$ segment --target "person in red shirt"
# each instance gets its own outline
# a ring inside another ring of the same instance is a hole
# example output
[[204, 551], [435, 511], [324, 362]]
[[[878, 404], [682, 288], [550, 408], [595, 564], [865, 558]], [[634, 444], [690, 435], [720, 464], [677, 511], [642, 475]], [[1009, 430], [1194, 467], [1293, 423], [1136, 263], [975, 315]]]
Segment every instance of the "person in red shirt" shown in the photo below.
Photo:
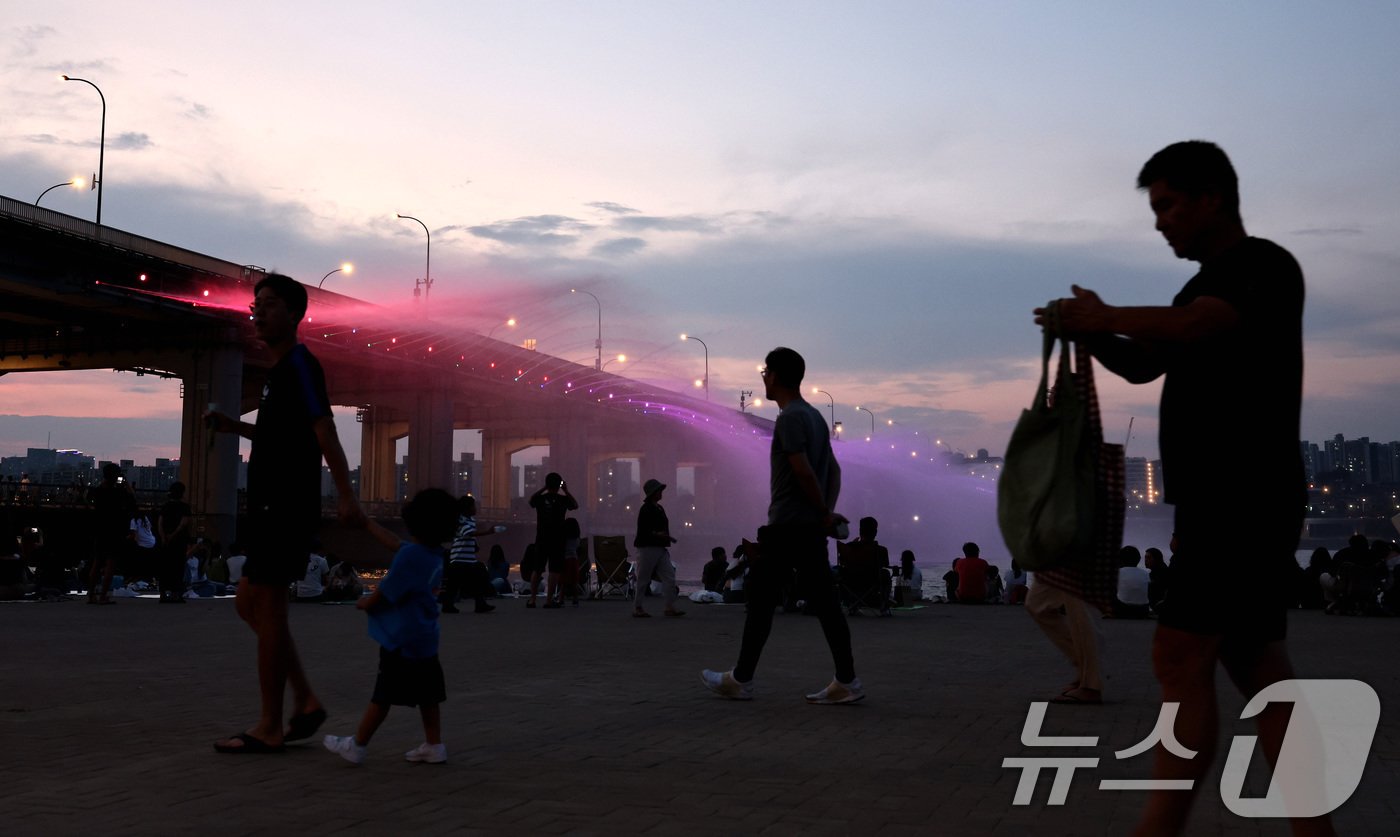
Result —
[[987, 595], [987, 562], [980, 558], [980, 548], [976, 543], [968, 542], [963, 545], [963, 557], [954, 561], [953, 568], [958, 577], [957, 598], [958, 603], [984, 603]]

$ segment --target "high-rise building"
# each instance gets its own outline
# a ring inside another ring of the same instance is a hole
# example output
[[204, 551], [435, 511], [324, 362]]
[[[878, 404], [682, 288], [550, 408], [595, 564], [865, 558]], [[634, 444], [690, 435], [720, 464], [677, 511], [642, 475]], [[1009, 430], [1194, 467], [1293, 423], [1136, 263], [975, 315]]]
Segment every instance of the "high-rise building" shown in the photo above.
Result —
[[1160, 503], [1162, 494], [1161, 472], [1161, 460], [1149, 460], [1143, 457], [1130, 457], [1125, 459], [1125, 496], [1129, 507], [1139, 508]]

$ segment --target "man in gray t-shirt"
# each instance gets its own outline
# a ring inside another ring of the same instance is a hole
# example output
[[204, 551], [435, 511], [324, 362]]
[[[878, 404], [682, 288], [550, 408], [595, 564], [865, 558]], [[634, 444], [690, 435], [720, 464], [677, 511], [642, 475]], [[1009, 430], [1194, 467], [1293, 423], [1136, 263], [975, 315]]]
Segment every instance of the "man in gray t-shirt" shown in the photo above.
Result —
[[805, 373], [805, 361], [795, 350], [779, 347], [768, 354], [763, 374], [766, 397], [780, 405], [771, 451], [771, 498], [767, 525], [759, 530], [759, 544], [745, 548], [752, 564], [746, 584], [747, 613], [738, 662], [731, 672], [703, 671], [701, 677], [707, 687], [723, 697], [745, 700], [752, 698], [754, 672], [772, 626], [773, 613], [785, 583], [795, 579], [799, 597], [806, 602], [807, 611], [818, 617], [835, 666], [835, 678], [823, 689], [805, 697], [810, 703], [829, 704], [853, 703], [865, 697], [861, 683], [855, 675], [849, 628], [838, 602], [827, 554], [826, 535], [843, 519], [833, 511], [840, 489], [840, 468], [832, 451], [828, 429], [819, 412], [801, 397], [801, 383]]

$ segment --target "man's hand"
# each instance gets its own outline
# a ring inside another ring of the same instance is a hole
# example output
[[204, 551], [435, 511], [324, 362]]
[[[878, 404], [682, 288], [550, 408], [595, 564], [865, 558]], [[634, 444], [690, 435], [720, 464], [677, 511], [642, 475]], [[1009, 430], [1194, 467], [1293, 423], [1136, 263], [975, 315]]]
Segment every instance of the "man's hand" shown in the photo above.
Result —
[[358, 610], [368, 610], [371, 606], [373, 600], [373, 596], [363, 596], [356, 600], [355, 605]]
[[215, 432], [222, 433], [237, 433], [239, 429], [239, 421], [219, 411], [206, 411], [203, 415], [203, 419], [207, 426]]
[[351, 494], [339, 494], [337, 500], [337, 515], [340, 522], [344, 525], [351, 528], [362, 528], [366, 525], [367, 519], [356, 497]]
[[[1059, 331], [1058, 336], [1072, 336], [1078, 334], [1110, 331], [1109, 318], [1112, 308], [1104, 303], [1094, 291], [1071, 285], [1072, 297], [1058, 299]], [[1049, 309], [1037, 308], [1033, 311], [1035, 324], [1045, 326]]]

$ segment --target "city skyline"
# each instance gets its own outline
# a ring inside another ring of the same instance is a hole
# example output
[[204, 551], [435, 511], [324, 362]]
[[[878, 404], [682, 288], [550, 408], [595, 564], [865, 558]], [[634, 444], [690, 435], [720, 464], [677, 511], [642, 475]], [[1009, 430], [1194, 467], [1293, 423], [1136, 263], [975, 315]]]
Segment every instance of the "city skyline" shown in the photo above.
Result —
[[[1142, 161], [1167, 142], [1198, 137], [1219, 141], [1240, 169], [1246, 227], [1293, 250], [1308, 279], [1303, 437], [1400, 438], [1400, 297], [1388, 288], [1400, 260], [1400, 181], [1389, 139], [1400, 125], [1400, 103], [1391, 95], [1400, 7], [1181, 3], [1164, 9], [890, 3], [858, 9], [842, 4], [545, 4], [546, 16], [504, 4], [417, 3], [390, 16], [374, 4], [343, 3], [334, 19], [272, 4], [57, 3], [7, 6], [7, 41], [0, 49], [0, 194], [29, 201], [52, 185], [96, 171], [99, 101], [91, 87], [59, 81], [60, 72], [93, 80], [108, 103], [103, 224], [233, 261], [275, 268], [384, 305], [408, 309], [425, 266], [424, 229], [395, 215], [421, 217], [431, 234], [432, 313], [440, 325], [507, 334], [569, 361], [594, 358], [595, 308], [570, 288], [597, 294], [606, 356], [629, 355], [609, 370], [682, 391], [702, 372], [699, 348], [676, 339], [683, 331], [706, 339], [712, 400], [736, 405], [768, 348], [791, 344], [809, 359], [808, 383], [834, 394], [836, 418], [854, 427], [864, 420], [856, 405], [963, 450], [1002, 449], [1038, 378], [1038, 338], [1029, 310], [1079, 282], [1118, 304], [1165, 304], [1195, 270], [1163, 245], [1133, 180]], [[71, 446], [165, 456], [177, 445], [178, 382], [100, 372], [4, 375], [5, 414], [110, 419]], [[1134, 387], [1100, 373], [1106, 435], [1117, 442], [1134, 422], [1128, 454], [1155, 457], [1158, 384]], [[43, 206], [91, 220], [95, 194], [57, 188]], [[35, 440], [29, 422], [0, 416], [0, 444]], [[1148, 33], [1172, 52], [1135, 48]]]

